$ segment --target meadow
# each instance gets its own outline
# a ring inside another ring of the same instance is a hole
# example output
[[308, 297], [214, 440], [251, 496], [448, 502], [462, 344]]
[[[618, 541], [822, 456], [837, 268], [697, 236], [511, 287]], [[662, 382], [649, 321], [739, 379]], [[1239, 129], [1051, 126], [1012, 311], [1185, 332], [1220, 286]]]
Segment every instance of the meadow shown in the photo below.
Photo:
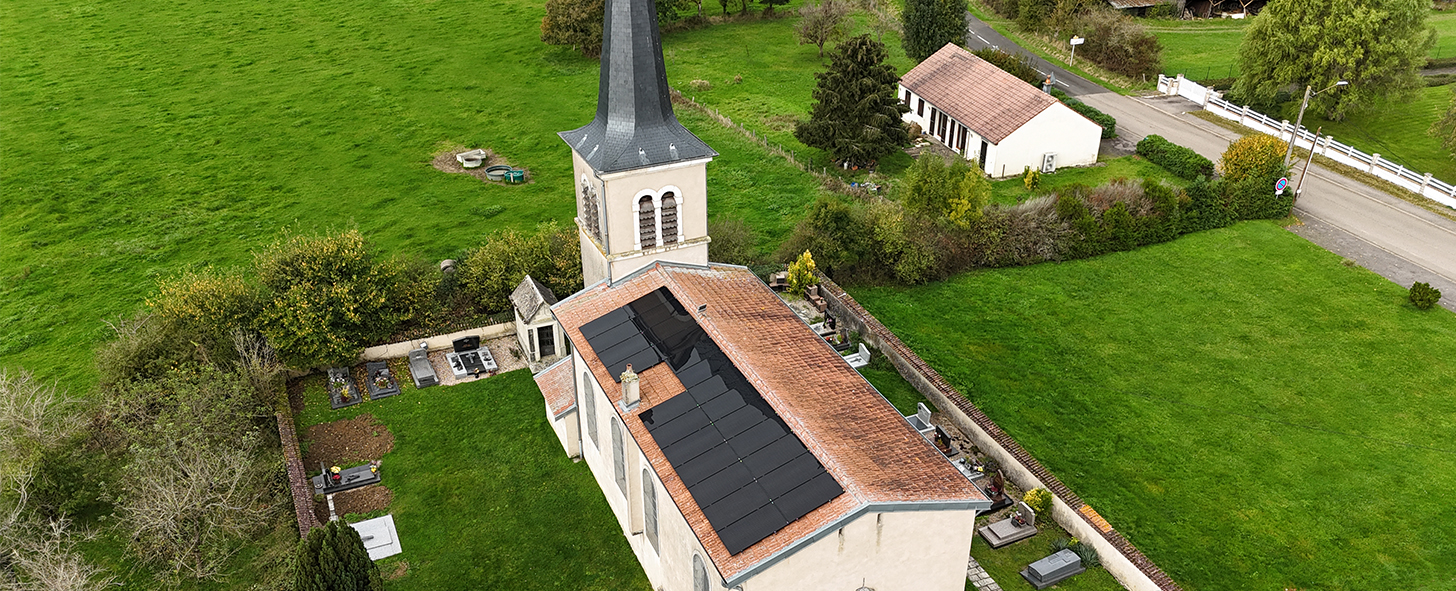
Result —
[[914, 288], [868, 287], [850, 289], [860, 302], [1176, 580], [1187, 589], [1303, 589], [1366, 590], [1447, 588], [1456, 569], [1456, 547], [1443, 527], [1456, 513], [1439, 492], [1456, 486], [1456, 419], [1446, 398], [1456, 347], [1456, 318], [1443, 309], [1421, 312], [1407, 302], [1405, 290], [1268, 222], [1249, 222], [1131, 251], [1071, 262], [967, 273], [939, 283]]
[[[465, 9], [434, 2], [398, 2], [368, 7], [246, 0], [172, 3], [16, 3], [0, 13], [1, 120], [0, 166], [0, 365], [24, 367], [81, 393], [95, 380], [89, 350], [112, 335], [109, 324], [142, 308], [157, 280], [190, 270], [248, 264], [253, 251], [288, 234], [358, 228], [386, 254], [435, 260], [456, 256], [492, 231], [572, 219], [574, 202], [568, 149], [554, 133], [586, 124], [595, 112], [597, 62], [539, 42], [541, 3], [513, 0]], [[722, 154], [708, 169], [713, 215], [745, 218], [757, 231], [765, 250], [777, 244], [820, 191], [817, 181], [700, 114], [678, 109], [681, 120]], [[531, 183], [511, 187], [432, 169], [431, 158], [452, 146], [486, 147], [530, 171]]]

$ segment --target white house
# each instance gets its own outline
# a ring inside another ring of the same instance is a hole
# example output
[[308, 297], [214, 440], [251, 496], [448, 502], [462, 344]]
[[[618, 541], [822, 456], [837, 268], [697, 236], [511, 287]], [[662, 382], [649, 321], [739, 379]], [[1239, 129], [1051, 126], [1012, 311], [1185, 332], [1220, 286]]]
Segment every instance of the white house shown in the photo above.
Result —
[[559, 134], [572, 148], [585, 288], [549, 307], [572, 348], [569, 355], [534, 376], [544, 396], [547, 416], [566, 452], [590, 468], [653, 588], [660, 591], [800, 591], [805, 590], [962, 591], [975, 516], [991, 504], [865, 380], [746, 267], [707, 263], [706, 164], [717, 154], [678, 123], [672, 112], [651, 0], [607, 0], [597, 116], [588, 126]]
[[521, 350], [531, 362], [569, 353], [569, 342], [562, 333], [559, 326], [550, 312], [549, 306], [558, 300], [550, 289], [535, 279], [527, 275], [510, 296], [515, 317], [516, 331]]
[[1100, 145], [1101, 127], [1044, 92], [953, 44], [948, 44], [901, 77], [900, 97], [911, 109], [902, 118], [920, 125], [923, 130], [968, 159], [976, 159], [988, 175], [998, 178], [1020, 175], [1027, 166], [1047, 173], [1060, 167], [1089, 165], [1096, 163]]

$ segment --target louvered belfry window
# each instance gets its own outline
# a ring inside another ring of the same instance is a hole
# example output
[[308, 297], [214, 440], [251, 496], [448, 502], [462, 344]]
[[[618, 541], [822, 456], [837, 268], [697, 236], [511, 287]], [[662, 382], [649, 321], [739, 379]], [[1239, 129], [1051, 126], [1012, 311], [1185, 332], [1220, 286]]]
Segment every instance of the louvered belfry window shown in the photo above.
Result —
[[589, 234], [598, 241], [601, 242], [600, 215], [596, 189], [590, 182], [583, 180], [580, 187], [582, 206], [582, 222], [588, 230]]
[[657, 229], [656, 216], [652, 196], [643, 196], [639, 201], [638, 224], [640, 243], [642, 249], [651, 248], [657, 246]]
[[662, 244], [667, 245], [676, 244], [678, 240], [678, 209], [674, 193], [668, 192], [663, 195], [661, 199], [661, 228]]

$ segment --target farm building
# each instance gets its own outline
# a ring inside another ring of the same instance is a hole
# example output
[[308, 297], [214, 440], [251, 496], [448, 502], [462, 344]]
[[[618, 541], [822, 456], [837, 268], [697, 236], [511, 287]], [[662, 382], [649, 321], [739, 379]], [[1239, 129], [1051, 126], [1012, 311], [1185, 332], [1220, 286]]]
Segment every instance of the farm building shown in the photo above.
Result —
[[[829, 345], [747, 268], [707, 262], [706, 165], [717, 153], [677, 122], [670, 103], [653, 4], [650, 0], [607, 0], [597, 115], [589, 125], [559, 134], [572, 149], [585, 289], [548, 306], [560, 334], [571, 342], [564, 357], [534, 376], [544, 396], [548, 420], [569, 456], [580, 458], [593, 474], [654, 590], [677, 591], [844, 589], [961, 591], [976, 515], [992, 503]], [[529, 281], [522, 289], [527, 304], [546, 299]]]
[[910, 108], [903, 120], [919, 124], [923, 130], [966, 158], [977, 160], [988, 175], [999, 178], [1021, 174], [1026, 166], [1048, 173], [1060, 167], [1089, 165], [1096, 162], [1100, 145], [1101, 127], [1042, 91], [953, 44], [948, 44], [901, 77], [900, 97]]

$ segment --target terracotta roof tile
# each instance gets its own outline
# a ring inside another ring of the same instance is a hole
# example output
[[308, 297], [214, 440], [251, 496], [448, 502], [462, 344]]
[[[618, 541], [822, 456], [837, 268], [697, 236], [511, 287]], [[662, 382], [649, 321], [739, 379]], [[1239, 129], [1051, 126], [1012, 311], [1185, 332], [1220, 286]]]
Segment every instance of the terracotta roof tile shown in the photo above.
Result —
[[574, 408], [576, 395], [572, 365], [570, 358], [566, 358], [535, 375], [534, 378], [543, 394], [547, 406], [553, 419], [561, 416], [570, 409]]
[[901, 501], [974, 501], [986, 498], [907, 423], [873, 388], [748, 270], [731, 266], [689, 267], [661, 263], [614, 286], [596, 284], [552, 307], [573, 346], [601, 384], [616, 383], [579, 331], [582, 325], [665, 285], [845, 490], [843, 494], [738, 554], [730, 554], [637, 415], [682, 391], [682, 385], [665, 363], [638, 373], [644, 401], [632, 414], [620, 410], [621, 389], [607, 388], [614, 410], [631, 418], [623, 421], [724, 578], [730, 578], [869, 503]]
[[936, 107], [992, 143], [999, 143], [1027, 122], [1059, 101], [1035, 87], [953, 44], [948, 44], [901, 77], [901, 84]]

